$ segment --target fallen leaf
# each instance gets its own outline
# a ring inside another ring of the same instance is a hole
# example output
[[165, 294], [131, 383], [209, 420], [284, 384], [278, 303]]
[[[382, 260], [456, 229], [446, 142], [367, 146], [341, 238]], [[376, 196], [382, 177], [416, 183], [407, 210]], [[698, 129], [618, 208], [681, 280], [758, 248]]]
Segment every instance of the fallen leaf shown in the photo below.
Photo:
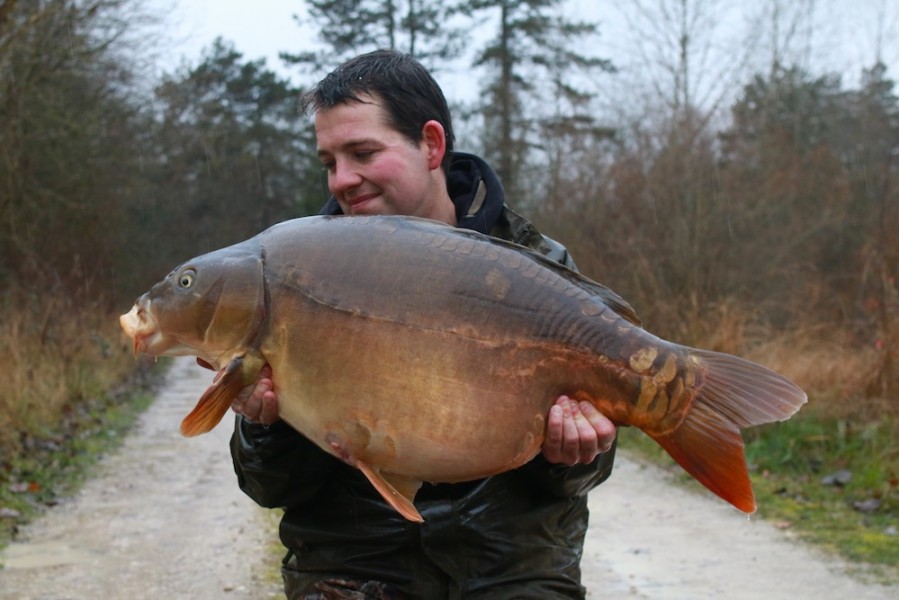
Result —
[[21, 512], [17, 510], [11, 508], [5, 507], [0, 507], [0, 518], [17, 518], [21, 516]]
[[8, 487], [11, 492], [16, 493], [24, 493], [28, 491], [28, 486], [29, 486], [28, 482], [11, 482]]
[[835, 472], [822, 478], [820, 482], [824, 485], [843, 487], [852, 481], [852, 472], [844, 469]]
[[872, 513], [878, 510], [882, 504], [881, 500], [874, 498], [870, 498], [863, 501], [859, 501], [853, 502], [852, 506], [856, 510], [860, 512], [867, 513]]

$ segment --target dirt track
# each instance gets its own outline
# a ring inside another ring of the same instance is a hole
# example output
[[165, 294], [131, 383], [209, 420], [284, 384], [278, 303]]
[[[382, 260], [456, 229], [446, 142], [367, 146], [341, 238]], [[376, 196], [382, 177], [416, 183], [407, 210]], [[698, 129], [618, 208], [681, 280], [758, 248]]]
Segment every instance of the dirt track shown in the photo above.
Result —
[[[230, 427], [224, 424], [206, 436], [184, 439], [177, 431], [181, 419], [211, 379], [209, 372], [195, 366], [191, 359], [177, 360], [162, 391], [118, 453], [105, 458], [98, 473], [75, 498], [54, 509], [25, 530], [21, 540], [0, 553], [0, 600], [93, 600], [98, 599], [243, 600], [279, 597], [278, 587], [259, 576], [273, 552], [266, 546], [275, 538], [275, 524], [238, 490], [227, 450]], [[756, 599], [873, 600], [899, 597], [899, 588], [860, 584], [843, 573], [843, 567], [791, 541], [787, 534], [759, 520], [751, 520], [708, 495], [693, 494], [673, 486], [662, 470], [621, 457], [611, 480], [590, 495], [592, 515], [583, 564], [589, 599]]]

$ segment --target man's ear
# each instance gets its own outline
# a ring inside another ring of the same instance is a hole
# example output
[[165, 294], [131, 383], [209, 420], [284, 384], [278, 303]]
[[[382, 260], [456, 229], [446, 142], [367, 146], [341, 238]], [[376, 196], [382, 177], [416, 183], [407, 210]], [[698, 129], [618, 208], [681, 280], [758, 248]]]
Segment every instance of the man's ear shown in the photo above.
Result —
[[446, 135], [443, 127], [437, 120], [429, 120], [424, 125], [422, 129], [422, 139], [427, 148], [428, 167], [432, 170], [440, 168], [446, 152]]

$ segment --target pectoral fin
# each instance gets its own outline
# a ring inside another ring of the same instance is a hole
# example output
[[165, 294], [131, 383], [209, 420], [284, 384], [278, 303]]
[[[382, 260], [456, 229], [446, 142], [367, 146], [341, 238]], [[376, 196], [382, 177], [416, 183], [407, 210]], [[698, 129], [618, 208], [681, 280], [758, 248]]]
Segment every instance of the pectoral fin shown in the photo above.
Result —
[[389, 504], [394, 508], [406, 519], [415, 522], [421, 523], [425, 521], [413, 504], [413, 498], [423, 483], [419, 480], [413, 479], [390, 473], [382, 473], [373, 469], [365, 463], [357, 460], [355, 464], [369, 480], [385, 500]]
[[243, 387], [253, 382], [261, 367], [258, 360], [246, 360], [248, 356], [239, 356], [232, 359], [226, 367], [217, 373], [213, 383], [203, 394], [194, 408], [183, 420], [181, 424], [181, 432], [184, 436], [191, 437], [210, 431], [220, 422]]

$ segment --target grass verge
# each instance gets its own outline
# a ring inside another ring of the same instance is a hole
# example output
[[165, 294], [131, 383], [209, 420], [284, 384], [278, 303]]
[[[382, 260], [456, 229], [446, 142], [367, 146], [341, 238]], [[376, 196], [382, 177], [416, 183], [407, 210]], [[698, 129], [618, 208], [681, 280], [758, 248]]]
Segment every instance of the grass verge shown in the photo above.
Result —
[[837, 418], [813, 411], [784, 423], [762, 427], [747, 436], [747, 460], [753, 468], [753, 481], [758, 498], [759, 516], [795, 530], [799, 537], [818, 546], [835, 552], [847, 560], [872, 566], [871, 573], [894, 582], [899, 580], [899, 504], [899, 449], [896, 445], [899, 423], [894, 418], [885, 416], [875, 421], [855, 420], [849, 417]]
[[129, 345], [119, 327], [115, 312], [99, 298], [79, 303], [65, 293], [36, 293], [5, 291], [0, 297], [0, 362], [4, 366], [4, 376], [0, 381], [0, 546], [9, 542], [20, 526], [46, 507], [58, 503], [59, 499], [74, 492], [100, 454], [114, 447], [151, 399], [151, 388], [163, 369], [150, 361], [135, 362]]
[[49, 507], [56, 505], [65, 497], [73, 495], [90, 474], [100, 457], [118, 446], [139, 415], [152, 401], [154, 387], [161, 377], [165, 364], [155, 366], [142, 364], [124, 384], [107, 393], [79, 403], [76, 413], [67, 417], [64, 428], [23, 436], [20, 450], [16, 455], [5, 458], [0, 476], [0, 548], [14, 539], [20, 527]]

